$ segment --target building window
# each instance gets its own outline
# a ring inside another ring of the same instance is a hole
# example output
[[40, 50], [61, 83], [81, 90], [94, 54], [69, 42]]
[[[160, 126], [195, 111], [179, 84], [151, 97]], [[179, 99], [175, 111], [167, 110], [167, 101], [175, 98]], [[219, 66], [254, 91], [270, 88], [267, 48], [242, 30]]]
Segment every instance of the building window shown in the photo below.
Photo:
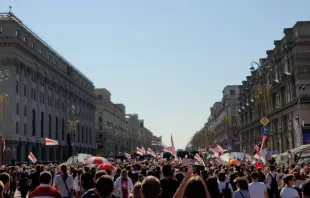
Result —
[[36, 111], [34, 108], [32, 111], [32, 136], [36, 136]]
[[62, 139], [63, 141], [65, 139], [64, 135], [65, 137], [65, 131], [64, 133], [65, 129], [65, 125], [64, 118], [62, 118]]
[[24, 116], [27, 117], [27, 105], [25, 105], [24, 108]]
[[16, 114], [19, 115], [19, 103], [17, 101], [16, 106]]
[[39, 50], [40, 55], [41, 54], [43, 54], [43, 49], [41, 47]]
[[36, 89], [34, 89], [33, 100], [36, 100]]
[[33, 48], [35, 48], [35, 43], [33, 41], [31, 44], [32, 49]]
[[19, 134], [19, 122], [16, 122], [16, 134]]
[[27, 125], [28, 124], [24, 123], [24, 135], [27, 135]]
[[58, 117], [56, 115], [55, 123], [56, 131], [55, 129], [56, 135], [56, 139], [58, 139]]
[[0, 34], [4, 33], [3, 32], [3, 28], [1, 26], [0, 28]]
[[16, 37], [19, 37], [20, 35], [20, 31], [18, 30], [16, 30]]
[[235, 90], [230, 90], [230, 95], [235, 95]]
[[52, 127], [52, 121], [51, 114], [49, 114], [48, 119], [49, 119], [48, 128], [49, 132], [48, 137], [51, 138], [51, 135], [52, 131], [51, 133]]
[[49, 55], [47, 57], [49, 61], [51, 58], [51, 56]]
[[89, 132], [89, 143], [92, 144], [92, 138], [91, 140], [92, 134], [91, 133], [92, 131], [90, 127]]
[[24, 96], [27, 97], [27, 85], [24, 85]]
[[44, 137], [44, 112], [41, 112], [40, 122], [41, 122], [40, 130], [41, 132], [41, 137]]
[[101, 124], [99, 127], [99, 130], [103, 130], [103, 126]]
[[23, 42], [25, 42], [26, 44], [27, 40], [26, 36], [25, 35], [23, 38]]
[[80, 134], [81, 136], [80, 131], [80, 124], [78, 122], [77, 130], [78, 138], [78, 142], [80, 142]]
[[85, 137], [86, 143], [87, 145], [88, 141], [88, 129], [89, 128], [85, 127], [85, 133], [86, 139]]
[[16, 81], [16, 93], [19, 93], [19, 81]]
[[82, 134], [81, 135], [82, 139], [82, 143], [84, 143], [84, 127], [82, 125]]

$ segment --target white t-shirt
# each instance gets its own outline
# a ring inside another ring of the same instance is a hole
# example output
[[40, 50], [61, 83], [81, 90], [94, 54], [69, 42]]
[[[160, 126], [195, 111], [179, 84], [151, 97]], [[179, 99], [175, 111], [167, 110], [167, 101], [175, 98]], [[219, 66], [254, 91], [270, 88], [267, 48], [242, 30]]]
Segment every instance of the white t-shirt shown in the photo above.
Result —
[[265, 193], [267, 190], [266, 185], [264, 183], [260, 182], [253, 182], [249, 184], [249, 193], [251, 198], [263, 198], [265, 197]]
[[64, 181], [62, 177], [64, 175], [60, 174], [58, 175], [56, 175], [55, 180], [55, 185], [57, 185], [59, 193], [60, 193], [62, 197], [69, 197], [69, 193], [68, 190], [69, 190], [73, 188], [74, 182], [74, 180], [72, 176], [70, 175], [69, 174], [65, 181], [67, 185], [68, 189], [67, 191], [67, 189], [65, 185]]
[[226, 183], [228, 183], [228, 187], [231, 191], [233, 193], [234, 192], [232, 187], [230, 183], [226, 182], [219, 182], [218, 184], [219, 190], [222, 194], [222, 190], [226, 188]]
[[281, 198], [299, 198], [299, 196], [297, 190], [293, 189], [295, 188], [288, 187], [284, 187], [281, 191], [280, 194]]

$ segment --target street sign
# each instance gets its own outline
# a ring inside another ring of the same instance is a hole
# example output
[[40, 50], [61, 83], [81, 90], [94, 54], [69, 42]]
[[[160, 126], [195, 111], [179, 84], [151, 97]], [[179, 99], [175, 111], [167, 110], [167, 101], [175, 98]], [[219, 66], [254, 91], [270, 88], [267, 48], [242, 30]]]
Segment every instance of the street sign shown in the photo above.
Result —
[[261, 129], [261, 130], [264, 135], [268, 135], [269, 133], [269, 128], [267, 126], [263, 126]]
[[260, 121], [261, 124], [265, 126], [269, 123], [269, 119], [267, 117], [263, 117]]

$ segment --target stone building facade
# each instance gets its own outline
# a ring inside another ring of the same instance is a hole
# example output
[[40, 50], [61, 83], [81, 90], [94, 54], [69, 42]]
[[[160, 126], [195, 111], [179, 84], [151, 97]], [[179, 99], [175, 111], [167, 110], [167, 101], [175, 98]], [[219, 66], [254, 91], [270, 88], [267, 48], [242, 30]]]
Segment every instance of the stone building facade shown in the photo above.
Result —
[[239, 130], [241, 142], [240, 149], [244, 149], [250, 152], [254, 150], [254, 145], [262, 140], [260, 119], [265, 115], [271, 121], [268, 125], [270, 132], [267, 144], [269, 150], [276, 151], [281, 153], [301, 145], [309, 143], [310, 131], [310, 86], [310, 21], [304, 22], [298, 22], [291, 28], [284, 28], [284, 37], [280, 40], [274, 41], [274, 49], [266, 51], [267, 57], [262, 59], [256, 64], [257, 68], [251, 68], [251, 75], [247, 77], [243, 84], [243, 91], [240, 98], [240, 118], [239, 123], [241, 127]]
[[[0, 14], [0, 70], [9, 72], [10, 78], [0, 82], [0, 94], [8, 94], [8, 102], [5, 109], [1, 109], [4, 114], [0, 119], [1, 129], [1, 135], [5, 137], [6, 147], [4, 154], [4, 162], [9, 162], [14, 155], [18, 161], [28, 161], [28, 153], [32, 152], [38, 160], [43, 161], [66, 160], [68, 157], [69, 144], [67, 140], [70, 139], [73, 147], [73, 152], [80, 152], [93, 154], [95, 150], [94, 143], [95, 139], [94, 124], [94, 101], [95, 97], [93, 93], [94, 87], [92, 82], [28, 28], [16, 17], [11, 12], [10, 13]], [[79, 120], [79, 125], [74, 137], [68, 137], [68, 120]], [[43, 138], [51, 138], [59, 141], [59, 145], [47, 147]]]
[[124, 104], [114, 104], [111, 100], [111, 93], [106, 89], [95, 89], [95, 93], [97, 97], [96, 102], [96, 117], [95, 121], [96, 131], [96, 140], [98, 147], [97, 153], [103, 155], [101, 156], [106, 156], [113, 157], [120, 152], [128, 152], [129, 148], [129, 137], [128, 122], [126, 116], [126, 112]]

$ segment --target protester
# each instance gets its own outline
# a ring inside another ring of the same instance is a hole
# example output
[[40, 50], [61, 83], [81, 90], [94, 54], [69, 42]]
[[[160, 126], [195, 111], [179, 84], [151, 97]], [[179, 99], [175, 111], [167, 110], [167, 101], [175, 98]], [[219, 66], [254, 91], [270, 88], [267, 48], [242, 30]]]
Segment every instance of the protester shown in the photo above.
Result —
[[164, 177], [164, 178], [160, 180], [160, 183], [162, 190], [161, 198], [172, 198], [174, 195], [179, 186], [179, 182], [172, 178], [173, 174], [171, 165], [167, 164], [165, 165], [164, 165], [162, 169]]
[[122, 169], [124, 170], [121, 170], [120, 176], [117, 178], [114, 184], [115, 187], [119, 196], [122, 198], [128, 198], [130, 195], [131, 190], [133, 189], [133, 185], [132, 181], [128, 176], [128, 171], [126, 169]]
[[51, 173], [47, 171], [43, 171], [40, 175], [39, 180], [40, 184], [34, 191], [30, 193], [29, 198], [40, 198], [44, 197], [55, 198], [60, 198], [62, 197], [60, 193], [54, 188], [51, 185], [52, 181], [52, 177]]
[[289, 174], [285, 176], [284, 181], [285, 187], [281, 190], [280, 194], [281, 198], [299, 198], [298, 190], [294, 189], [296, 178], [295, 179], [294, 175]]
[[246, 179], [247, 178], [238, 177], [236, 180], [237, 188], [238, 190], [234, 192], [233, 197], [234, 198], [250, 198], [249, 192], [248, 183]]
[[251, 198], [268, 198], [268, 196], [267, 189], [265, 184], [261, 182], [258, 182], [258, 174], [257, 172], [253, 172], [252, 174], [251, 172], [251, 177], [252, 183], [249, 184], [249, 193]]
[[55, 178], [55, 183], [54, 187], [59, 191], [62, 197], [70, 197], [72, 196], [71, 191], [73, 189], [74, 181], [72, 176], [68, 174], [68, 169], [67, 165], [63, 164], [60, 167], [61, 174], [57, 175]]
[[5, 192], [3, 194], [4, 198], [12, 198], [14, 197], [8, 194], [7, 194], [6, 190], [7, 192], [10, 188], [10, 175], [7, 173], [0, 173], [0, 181], [3, 183], [4, 189], [3, 191]]
[[159, 198], [160, 194], [161, 196], [162, 191], [160, 182], [156, 177], [152, 176], [147, 176], [143, 181], [142, 183], [141, 192], [143, 198]]

